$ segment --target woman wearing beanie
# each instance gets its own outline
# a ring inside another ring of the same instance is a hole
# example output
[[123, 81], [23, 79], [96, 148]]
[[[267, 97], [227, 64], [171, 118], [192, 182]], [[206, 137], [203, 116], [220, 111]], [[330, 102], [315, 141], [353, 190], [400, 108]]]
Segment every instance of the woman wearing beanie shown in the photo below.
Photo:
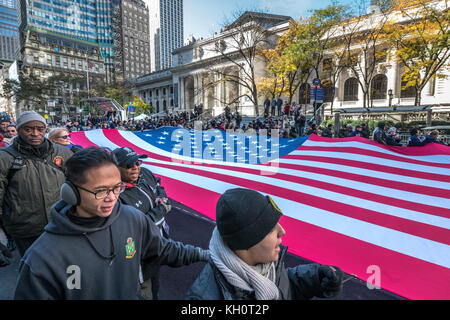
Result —
[[287, 247], [281, 246], [281, 237], [285, 235], [285, 231], [278, 221], [283, 214], [270, 197], [248, 189], [237, 188], [226, 191], [219, 199], [216, 206], [216, 219], [217, 225], [213, 232], [209, 246], [211, 258], [186, 295], [186, 299], [193, 300], [285, 300], [308, 299], [315, 297], [334, 297], [341, 291], [343, 274], [340, 268], [317, 264], [300, 265], [293, 268], [285, 268], [284, 263]]

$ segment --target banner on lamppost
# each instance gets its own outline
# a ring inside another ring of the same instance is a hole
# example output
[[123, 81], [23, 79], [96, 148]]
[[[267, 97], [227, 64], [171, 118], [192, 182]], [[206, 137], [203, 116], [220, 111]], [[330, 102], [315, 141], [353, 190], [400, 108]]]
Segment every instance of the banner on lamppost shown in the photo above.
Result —
[[312, 86], [310, 92], [310, 98], [311, 104], [318, 103], [323, 103], [324, 97], [324, 89], [320, 86]]
[[130, 101], [128, 107], [128, 111], [130, 114], [134, 114], [135, 112], [135, 108], [132, 101]]

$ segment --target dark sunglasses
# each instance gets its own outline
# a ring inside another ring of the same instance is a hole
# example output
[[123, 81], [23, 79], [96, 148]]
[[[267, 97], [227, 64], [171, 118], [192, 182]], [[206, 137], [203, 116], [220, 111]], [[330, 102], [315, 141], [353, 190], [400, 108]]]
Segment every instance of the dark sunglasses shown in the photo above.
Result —
[[142, 160], [137, 160], [135, 163], [129, 164], [125, 167], [128, 169], [133, 168], [135, 166], [141, 166], [143, 162]]
[[57, 138], [66, 139], [71, 137], [71, 136], [69, 133], [68, 135], [60, 136]]

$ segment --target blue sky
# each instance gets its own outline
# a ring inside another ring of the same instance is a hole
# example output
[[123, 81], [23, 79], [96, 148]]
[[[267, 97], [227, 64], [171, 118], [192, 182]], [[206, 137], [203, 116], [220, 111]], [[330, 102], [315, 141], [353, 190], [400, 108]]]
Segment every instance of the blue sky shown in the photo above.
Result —
[[[185, 39], [192, 35], [197, 39], [201, 37], [205, 38], [214, 34], [214, 32], [219, 32], [224, 22], [230, 19], [235, 12], [242, 12], [246, 10], [261, 9], [269, 13], [292, 16], [290, 17], [297, 19], [301, 16], [308, 16], [308, 10], [324, 8], [332, 2], [331, 0], [184, 0], [184, 33]], [[343, 3], [351, 3], [351, 0], [344, 0]]]

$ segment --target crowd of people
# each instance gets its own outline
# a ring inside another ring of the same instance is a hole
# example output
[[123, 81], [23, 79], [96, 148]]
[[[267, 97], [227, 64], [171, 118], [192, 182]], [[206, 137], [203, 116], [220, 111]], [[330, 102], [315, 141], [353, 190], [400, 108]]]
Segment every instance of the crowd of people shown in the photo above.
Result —
[[283, 213], [271, 198], [253, 190], [237, 188], [226, 191], [218, 200], [216, 209], [217, 225], [213, 232], [208, 250], [172, 240], [165, 217], [172, 209], [161, 180], [155, 177], [149, 169], [141, 168], [142, 160], [148, 155], [141, 155], [129, 148], [110, 149], [95, 147], [75, 149], [58, 142], [71, 138], [67, 128], [49, 133], [53, 140], [46, 137], [47, 121], [35, 111], [27, 111], [19, 115], [16, 124], [17, 136], [12, 138], [10, 146], [0, 150], [0, 225], [0, 235], [6, 235], [7, 243], [0, 242], [0, 267], [10, 264], [11, 252], [17, 249], [21, 257], [14, 298], [45, 300], [54, 299], [81, 300], [158, 299], [159, 282], [158, 277], [160, 265], [176, 267], [204, 261], [205, 267], [186, 295], [186, 299], [244, 300], [285, 300], [335, 297], [342, 289], [343, 271], [338, 267], [314, 263], [287, 268], [283, 265], [287, 249], [280, 244], [286, 232], [278, 221]]
[[[96, 126], [120, 129], [134, 123], [92, 117], [84, 123], [70, 121], [48, 131], [47, 120], [34, 111], [25, 111], [16, 120], [2, 119], [0, 126], [2, 144], [0, 152], [0, 266], [9, 265], [12, 251], [17, 250], [22, 258], [15, 293], [15, 299], [158, 299], [160, 265], [167, 265], [175, 267], [205, 261], [205, 267], [186, 295], [186, 299], [247, 299], [251, 300], [288, 299], [308, 299], [314, 297], [333, 297], [341, 291], [343, 273], [338, 267], [315, 264], [302, 265], [292, 268], [285, 268], [283, 262], [287, 249], [280, 244], [286, 232], [278, 221], [282, 213], [271, 198], [252, 190], [238, 188], [226, 191], [218, 200], [216, 208], [217, 225], [213, 232], [208, 250], [171, 240], [166, 218], [172, 209], [171, 203], [161, 182], [149, 169], [141, 167], [143, 159], [149, 156], [138, 154], [130, 148], [109, 149], [93, 147], [85, 149], [71, 143], [71, 132], [92, 129]], [[319, 130], [314, 123], [307, 126], [306, 118], [299, 110], [276, 117], [268, 116], [240, 126], [239, 114], [227, 110], [224, 114], [205, 124], [205, 129], [215, 128], [225, 130], [236, 128], [249, 130], [278, 129], [287, 137], [295, 137], [314, 133], [330, 138], [336, 137], [332, 125]], [[385, 123], [379, 122], [372, 134], [367, 125], [349, 126], [343, 125], [338, 132], [337, 138], [357, 136], [373, 140], [385, 145], [402, 145], [395, 126], [385, 131]], [[156, 121], [146, 121], [139, 129], [169, 125], [179, 126], [188, 122], [191, 115], [182, 113]], [[407, 146], [421, 146], [431, 143], [439, 143], [437, 132], [421, 137], [419, 129], [413, 128]], [[76, 282], [67, 284], [67, 260], [84, 270], [83, 286]], [[1, 243], [2, 234], [7, 242]]]
[[[434, 130], [427, 134], [421, 134], [420, 128], [411, 128], [409, 137], [406, 142], [402, 142], [397, 127], [391, 127], [386, 130], [384, 122], [379, 122], [372, 132], [367, 124], [363, 123], [354, 127], [344, 124], [335, 132], [333, 124], [329, 124], [322, 128], [313, 122], [308, 121], [301, 108], [294, 104], [291, 106], [287, 105], [278, 115], [266, 113], [264, 117], [258, 117], [244, 123], [242, 121], [242, 117], [238, 111], [232, 112], [228, 105], [222, 115], [201, 121], [201, 130], [217, 129], [231, 132], [254, 133], [258, 135], [264, 130], [264, 135], [270, 136], [274, 134], [281, 138], [287, 138], [291, 139], [313, 134], [331, 138], [361, 137], [373, 140], [383, 145], [398, 146], [423, 146], [429, 143], [446, 144], [438, 139], [439, 132]], [[201, 106], [195, 106], [194, 111], [190, 112], [177, 112], [173, 114], [166, 114], [163, 118], [148, 117], [144, 120], [126, 120], [122, 121], [113, 116], [91, 116], [85, 119], [75, 118], [64, 123], [49, 123], [48, 128], [48, 136], [51, 141], [67, 146], [70, 150], [73, 146], [70, 141], [70, 132], [85, 131], [100, 129], [116, 129], [126, 131], [146, 131], [168, 126], [177, 128], [196, 129], [197, 121], [202, 111]], [[18, 135], [15, 122], [10, 119], [0, 119], [0, 148], [8, 146], [12, 138]]]

